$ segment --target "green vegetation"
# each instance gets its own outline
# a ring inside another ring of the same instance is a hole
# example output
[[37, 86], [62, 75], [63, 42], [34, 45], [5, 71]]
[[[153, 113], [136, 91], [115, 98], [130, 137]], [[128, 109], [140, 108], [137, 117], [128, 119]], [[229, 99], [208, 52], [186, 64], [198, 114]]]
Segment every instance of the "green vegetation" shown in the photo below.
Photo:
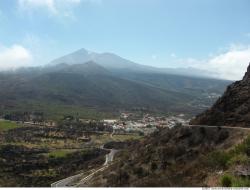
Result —
[[235, 147], [232, 151], [232, 153], [236, 155], [239, 154], [248, 154], [250, 147], [250, 136], [248, 136], [244, 141], [244, 142], [240, 144], [235, 146]]
[[215, 99], [208, 98], [209, 93], [222, 93], [229, 81], [225, 81], [210, 79], [199, 79], [188, 77], [160, 74], [131, 73], [123, 75], [110, 72], [94, 63], [90, 64], [82, 64], [75, 66], [66, 65], [62, 67], [55, 67], [53, 72], [49, 69], [34, 68], [30, 71], [17, 73], [0, 74], [0, 86], [1, 90], [0, 95], [2, 105], [0, 108], [0, 114], [4, 114], [15, 111], [30, 112], [36, 111], [43, 112], [45, 117], [49, 119], [59, 119], [66, 114], [74, 115], [78, 113], [81, 118], [102, 118], [108, 115], [116, 115], [118, 110], [144, 110], [156, 112], [186, 112], [191, 114], [199, 112], [201, 108], [196, 105], [211, 105]]
[[222, 176], [220, 180], [221, 186], [226, 187], [249, 187], [250, 185], [250, 180], [247, 178], [237, 177], [232, 175], [226, 174]]
[[242, 143], [237, 145], [232, 149], [228, 151], [217, 151], [217, 150], [210, 153], [207, 157], [207, 164], [212, 167], [224, 168], [228, 168], [230, 166], [237, 164], [246, 164], [250, 163], [249, 150], [250, 152], [250, 136], [248, 136]]
[[47, 152], [47, 149], [39, 148], [29, 148], [25, 146], [9, 145], [0, 145], [0, 187], [32, 187], [36, 186], [41, 187], [49, 187], [51, 183], [75, 174], [80, 171], [84, 171], [98, 167], [102, 165], [104, 161], [104, 155], [108, 152], [98, 149], [94, 148], [84, 149], [85, 150], [71, 152], [66, 150], [60, 151], [56, 151], [49, 153], [52, 156], [45, 156]]
[[219, 169], [222, 169], [226, 168], [229, 161], [231, 159], [230, 154], [224, 151], [214, 151], [209, 154], [208, 153], [207, 160], [207, 164], [211, 167]]
[[239, 154], [234, 156], [227, 162], [228, 167], [229, 166], [232, 166], [238, 164], [245, 164], [243, 165], [248, 164], [250, 163], [250, 158], [245, 154]]
[[137, 134], [129, 134], [117, 135], [113, 135], [112, 138], [110, 134], [98, 134], [100, 135], [94, 134], [96, 135], [91, 135], [92, 142], [93, 142], [97, 145], [101, 145], [107, 143], [111, 141], [121, 141], [134, 140], [142, 138], [142, 136], [140, 136]]
[[[104, 126], [102, 122], [97, 122], [83, 123], [75, 119], [67, 119], [62, 121], [57, 125], [52, 127], [46, 126], [47, 127], [36, 125], [20, 124], [21, 129], [15, 122], [0, 120], [0, 186], [50, 186], [51, 183], [69, 176], [74, 175], [80, 171], [84, 172], [103, 165], [105, 159], [105, 155], [108, 151], [100, 148], [101, 145], [113, 141], [123, 141], [130, 139], [138, 138], [138, 134], [118, 135], [111, 135], [112, 129], [108, 126]], [[88, 137], [86, 141], [82, 139], [83, 136]], [[92, 132], [96, 130], [99, 132]]]
[[221, 179], [221, 185], [224, 187], [231, 187], [232, 185], [232, 177], [228, 175], [224, 175]]
[[5, 131], [16, 128], [19, 126], [14, 122], [2, 120], [0, 120], [0, 131]]
[[112, 136], [113, 138], [113, 140], [118, 141], [123, 141], [132, 140], [136, 140], [144, 137], [142, 136], [141, 136], [138, 134], [131, 134], [117, 135], [116, 134]]
[[98, 119], [96, 120], [107, 118], [115, 117], [115, 115], [109, 112], [103, 112], [93, 109], [80, 106], [72, 105], [64, 105], [49, 103], [41, 101], [35, 101], [29, 100], [31, 101], [18, 102], [15, 108], [8, 108], [3, 110], [2, 111], [0, 107], [0, 112], [4, 114], [9, 114], [17, 112], [24, 112], [28, 110], [30, 112], [40, 112], [44, 113], [44, 118], [50, 120], [54, 120], [58, 121], [64, 118], [64, 116], [69, 115], [70, 115], [84, 119]]
[[221, 178], [221, 185], [225, 187], [249, 187], [250, 185], [250, 179], [247, 177], [245, 177], [237, 175], [233, 172], [237, 166], [248, 167], [249, 167], [250, 161], [250, 136], [248, 136], [243, 142], [237, 145], [232, 149], [228, 151], [214, 151], [208, 154], [208, 155], [205, 162], [207, 166], [214, 170], [215, 169], [222, 169], [228, 173], [224, 175]]
[[52, 151], [47, 154], [49, 157], [59, 158], [64, 157], [70, 153], [74, 152], [76, 150], [68, 149], [62, 149], [60, 150], [56, 150]]

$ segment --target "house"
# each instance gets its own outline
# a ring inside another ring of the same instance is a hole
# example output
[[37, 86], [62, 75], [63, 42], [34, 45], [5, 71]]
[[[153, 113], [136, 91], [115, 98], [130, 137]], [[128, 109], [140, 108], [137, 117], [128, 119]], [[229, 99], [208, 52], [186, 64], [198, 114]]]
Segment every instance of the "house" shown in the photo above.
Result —
[[106, 124], [114, 124], [118, 121], [115, 119], [106, 119], [102, 121]]
[[92, 139], [90, 137], [82, 136], [83, 137], [78, 137], [77, 140], [80, 141], [84, 142], [88, 142]]

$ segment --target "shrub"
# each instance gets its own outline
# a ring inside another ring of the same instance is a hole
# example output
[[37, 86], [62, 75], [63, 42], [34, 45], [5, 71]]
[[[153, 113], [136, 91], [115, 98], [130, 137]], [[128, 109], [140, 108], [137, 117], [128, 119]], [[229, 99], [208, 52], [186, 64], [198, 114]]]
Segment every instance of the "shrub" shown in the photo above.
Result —
[[245, 144], [249, 147], [250, 147], [250, 136], [248, 136], [244, 141]]
[[250, 160], [247, 155], [243, 154], [240, 154], [233, 156], [228, 163], [228, 166], [238, 164], [249, 164], [250, 162]]
[[139, 177], [140, 178], [147, 176], [147, 174], [145, 170], [141, 167], [136, 167], [133, 169], [133, 173]]
[[175, 128], [181, 128], [183, 126], [182, 123], [176, 123], [174, 127]]
[[246, 178], [237, 178], [233, 180], [232, 185], [234, 187], [249, 187], [250, 185], [250, 180]]
[[247, 153], [250, 147], [250, 136], [249, 136], [243, 141], [244, 142], [240, 144], [235, 147], [233, 151], [237, 154], [238, 153]]
[[207, 159], [208, 163], [209, 166], [217, 168], [226, 168], [226, 167], [228, 163], [231, 158], [231, 155], [229, 153], [222, 151], [214, 151], [209, 154]]
[[154, 171], [158, 168], [157, 164], [154, 162], [152, 163], [151, 164], [151, 170]]
[[224, 187], [231, 187], [232, 185], [232, 177], [228, 175], [224, 175], [223, 177], [222, 175], [221, 181], [221, 185]]
[[241, 144], [239, 144], [235, 146], [235, 148], [230, 152], [233, 153], [235, 155], [245, 153], [246, 147], [247, 146], [243, 143]]

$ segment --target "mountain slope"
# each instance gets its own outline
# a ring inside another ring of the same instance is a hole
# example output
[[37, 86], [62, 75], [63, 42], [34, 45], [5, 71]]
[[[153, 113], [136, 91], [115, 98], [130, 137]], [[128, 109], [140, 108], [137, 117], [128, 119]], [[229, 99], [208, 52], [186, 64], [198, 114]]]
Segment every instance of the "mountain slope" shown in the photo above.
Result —
[[[164, 112], [185, 113], [189, 115], [193, 115], [201, 112], [206, 108], [212, 105], [217, 97], [221, 95], [225, 87], [230, 82], [222, 80], [167, 74], [156, 68], [137, 64], [110, 53], [99, 54], [82, 49], [78, 51], [55, 60], [43, 67], [23, 68], [13, 72], [0, 73], [0, 88], [4, 90], [0, 90], [0, 113], [16, 110], [25, 111], [46, 111], [47, 115], [52, 115], [52, 113], [64, 110], [67, 112], [65, 106], [72, 108], [70, 112], [84, 108], [107, 112], [118, 113], [119, 110], [143, 110], [159, 112]], [[60, 106], [56, 110], [52, 108]]]
[[[224, 152], [218, 153], [218, 150], [222, 151], [232, 147], [238, 142], [246, 137], [249, 132], [245, 131], [228, 129], [216, 127], [212, 128], [198, 127], [175, 127], [171, 129], [166, 128], [162, 129], [141, 141], [135, 142], [130, 142], [131, 145], [117, 154], [113, 163], [103, 171], [99, 172], [87, 181], [86, 179], [84, 184], [80, 182], [80, 186], [97, 187], [192, 187], [221, 186], [220, 182], [221, 174], [216, 174], [226, 169], [223, 163], [228, 162]], [[213, 181], [212, 186], [210, 181]], [[215, 176], [215, 178], [209, 179]]]
[[[1, 89], [5, 89], [0, 92], [1, 103], [1, 107], [6, 108], [10, 104], [14, 105], [25, 104], [28, 102], [35, 102], [41, 104], [75, 105], [84, 107], [95, 108], [103, 110], [114, 110], [140, 108], [151, 110], [166, 111], [180, 111], [184, 109], [195, 109], [187, 105], [194, 97], [182, 93], [160, 88], [154, 86], [120, 78], [115, 76], [104, 68], [93, 62], [86, 62], [88, 63], [69, 65], [65, 64], [60, 66], [59, 68], [49, 72], [41, 72], [41, 74], [30, 77], [25, 77], [25, 75], [16, 75], [16, 78], [10, 75], [6, 76], [4, 83], [1, 83]], [[12, 78], [12, 80], [7, 80]]]
[[224, 94], [212, 107], [212, 108], [201, 114], [191, 121], [191, 124], [217, 125], [243, 126], [249, 127], [250, 123], [250, 64], [243, 79], [234, 83], [229, 86]]
[[138, 73], [120, 72], [119, 75], [121, 77], [129, 80], [136, 81], [141, 83], [148, 84], [155, 86], [157, 86], [164, 89], [170, 89], [174, 91], [185, 93], [191, 93], [194, 95], [198, 93], [216, 93], [219, 95], [223, 93], [225, 89], [225, 87], [231, 83], [231, 81], [215, 79], [201, 78], [186, 76], [172, 75], [168, 74], [154, 73]]
[[114, 54], [110, 53], [99, 53], [91, 52], [87, 50], [83, 49], [81, 49], [77, 51], [59, 58], [54, 60], [49, 63], [49, 65], [55, 65], [65, 63], [71, 65], [75, 64], [79, 64], [91, 61], [95, 62], [101, 66], [110, 69], [129, 69], [133, 68], [134, 69], [138, 68], [145, 69], [148, 67], [146, 65], [145, 67], [141, 65], [128, 60]]
[[190, 76], [194, 77], [194, 76], [207, 78], [216, 77], [217, 75], [216, 73], [212, 73], [207, 71], [195, 69], [196, 68], [158, 68], [150, 66], [139, 64], [124, 58], [112, 53], [98, 53], [89, 51], [85, 49], [81, 49], [79, 50], [74, 52], [56, 59], [50, 62], [48, 66], [51, 66], [59, 64], [67, 64], [71, 65], [76, 64], [81, 64], [86, 62], [91, 61], [95, 62], [101, 66], [113, 72], [118, 73], [126, 71], [129, 72], [153, 73], [161, 73], [178, 75], [183, 76]]

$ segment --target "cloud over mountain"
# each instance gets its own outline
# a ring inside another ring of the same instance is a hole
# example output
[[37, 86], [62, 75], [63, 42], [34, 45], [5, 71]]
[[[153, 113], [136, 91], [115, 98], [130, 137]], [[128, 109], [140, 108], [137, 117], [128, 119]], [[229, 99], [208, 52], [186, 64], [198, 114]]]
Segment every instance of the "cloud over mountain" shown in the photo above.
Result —
[[15, 44], [10, 47], [0, 46], [0, 70], [14, 69], [23, 66], [28, 66], [32, 61], [32, 56], [29, 50], [22, 46], [17, 44]]
[[225, 51], [216, 55], [213, 55], [206, 59], [201, 60], [192, 58], [184, 59], [178, 59], [177, 62], [186, 67], [191, 66], [191, 67], [205, 70], [213, 72], [216, 72], [215, 77], [219, 77], [225, 79], [233, 80], [237, 80], [241, 79], [244, 74], [250, 60], [250, 46], [238, 45], [230, 45], [232, 46]]

